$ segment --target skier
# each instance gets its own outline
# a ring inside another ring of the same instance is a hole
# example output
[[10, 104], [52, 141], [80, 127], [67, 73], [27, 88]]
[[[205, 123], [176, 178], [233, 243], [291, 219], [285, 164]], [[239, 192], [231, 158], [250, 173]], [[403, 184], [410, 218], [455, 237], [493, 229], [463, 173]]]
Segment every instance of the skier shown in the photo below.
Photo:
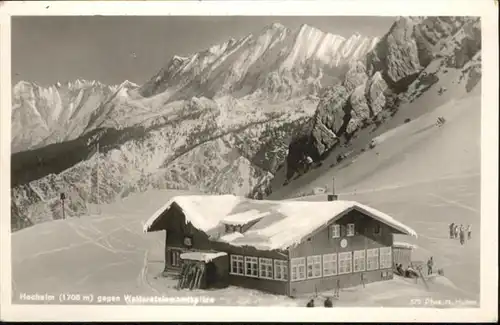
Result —
[[459, 228], [458, 224], [456, 225], [455, 226], [455, 238], [458, 238], [459, 236]]
[[431, 275], [432, 273], [434, 263], [433, 258], [432, 256], [431, 256], [427, 263], [428, 271], [428, 275]]
[[312, 299], [307, 303], [306, 307], [314, 307], [314, 299]]
[[325, 301], [324, 302], [324, 307], [330, 308], [333, 307], [333, 303], [331, 299], [329, 298], [331, 297], [327, 297]]
[[471, 229], [471, 225], [469, 224], [467, 228], [468, 240], [472, 239], [471, 238], [471, 234], [472, 230]]
[[312, 158], [309, 156], [305, 156], [304, 163], [306, 172], [307, 172], [311, 169], [313, 162]]
[[450, 238], [454, 238], [454, 228], [455, 224], [453, 223], [451, 223], [449, 227], [450, 237]]

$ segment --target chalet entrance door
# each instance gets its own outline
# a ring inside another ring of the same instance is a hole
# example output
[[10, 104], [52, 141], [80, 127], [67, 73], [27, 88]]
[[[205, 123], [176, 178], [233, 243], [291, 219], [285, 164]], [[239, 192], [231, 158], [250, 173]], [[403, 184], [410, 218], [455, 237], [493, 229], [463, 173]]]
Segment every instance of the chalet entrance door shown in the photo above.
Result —
[[213, 261], [211, 261], [207, 263], [206, 268], [206, 277], [207, 285], [208, 287], [212, 287], [216, 284], [217, 280], [217, 272], [216, 267]]

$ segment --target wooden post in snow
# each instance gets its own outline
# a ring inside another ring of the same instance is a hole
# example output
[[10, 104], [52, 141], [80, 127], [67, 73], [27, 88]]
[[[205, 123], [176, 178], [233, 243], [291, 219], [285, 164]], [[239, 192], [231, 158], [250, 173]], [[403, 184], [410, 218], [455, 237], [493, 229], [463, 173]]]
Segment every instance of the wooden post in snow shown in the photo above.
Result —
[[338, 198], [337, 194], [336, 196], [335, 187], [335, 179], [336, 178], [332, 177], [332, 193], [330, 194], [328, 194], [328, 201], [336, 201]]
[[65, 207], [64, 203], [65, 197], [66, 199], [65, 193], [60, 193], [60, 197], [62, 208], [62, 218], [64, 221], [65, 217]]
[[340, 296], [340, 281], [341, 280], [337, 279], [336, 286], [334, 293], [334, 297], [337, 298], [341, 297]]

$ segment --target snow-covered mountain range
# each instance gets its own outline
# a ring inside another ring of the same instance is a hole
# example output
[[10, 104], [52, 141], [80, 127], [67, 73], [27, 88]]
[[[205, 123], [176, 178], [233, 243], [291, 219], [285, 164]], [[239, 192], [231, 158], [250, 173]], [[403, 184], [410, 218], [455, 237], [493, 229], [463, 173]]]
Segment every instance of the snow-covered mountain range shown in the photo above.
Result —
[[[71, 216], [85, 214], [87, 202], [109, 202], [134, 192], [155, 188], [195, 189], [213, 193], [230, 193], [241, 195], [263, 196], [276, 172], [292, 156], [298, 157], [305, 153], [317, 157], [329, 150], [340, 136], [352, 134], [367, 120], [388, 109], [388, 98], [406, 94], [421, 77], [421, 72], [438, 59], [463, 70], [474, 60], [479, 63], [479, 69], [471, 67], [469, 73], [480, 79], [480, 25], [478, 20], [448, 17], [399, 18], [382, 39], [354, 35], [348, 38], [326, 33], [307, 25], [293, 31], [277, 23], [263, 28], [260, 33], [237, 40], [233, 39], [187, 57], [175, 56], [148, 81], [141, 86], [126, 82], [117, 86], [106, 86], [96, 82], [80, 81], [64, 85], [58, 84], [45, 89], [32, 83], [20, 82], [14, 88], [12, 119], [12, 163], [12, 222], [15, 230], [34, 223], [62, 217], [59, 195], [63, 191], [68, 198], [65, 214]], [[99, 141], [101, 151], [95, 155], [95, 145]], [[100, 177], [97, 183], [97, 165]]]
[[114, 94], [122, 89], [135, 88], [139, 86], [127, 81], [119, 85], [107, 86], [97, 81], [78, 80], [63, 84], [59, 82], [49, 87], [43, 87], [33, 82], [20, 81], [14, 86], [12, 102], [12, 153], [40, 147], [53, 143], [57, 143], [74, 139], [86, 132], [86, 128], [89, 120], [99, 105]]
[[[215, 99], [226, 96], [240, 98], [251, 95], [255, 98], [282, 102], [303, 95], [315, 93], [324, 85], [330, 83], [326, 80], [339, 74], [334, 71], [346, 63], [360, 59], [376, 44], [378, 38], [361, 37], [358, 33], [347, 39], [328, 33], [307, 25], [293, 31], [280, 24], [273, 24], [263, 29], [259, 35], [250, 35], [238, 40], [232, 39], [187, 57], [174, 56], [160, 71], [141, 87], [127, 81], [117, 86], [107, 86], [95, 81], [85, 81], [81, 80], [63, 85], [59, 83], [47, 88], [43, 88], [33, 83], [21, 82], [14, 86], [13, 107], [13, 128], [12, 151], [16, 152], [73, 139], [100, 126], [116, 126], [124, 118], [127, 125], [143, 120], [151, 112], [157, 113], [169, 103], [199, 97]], [[27, 127], [31, 128], [31, 133], [26, 132]]]

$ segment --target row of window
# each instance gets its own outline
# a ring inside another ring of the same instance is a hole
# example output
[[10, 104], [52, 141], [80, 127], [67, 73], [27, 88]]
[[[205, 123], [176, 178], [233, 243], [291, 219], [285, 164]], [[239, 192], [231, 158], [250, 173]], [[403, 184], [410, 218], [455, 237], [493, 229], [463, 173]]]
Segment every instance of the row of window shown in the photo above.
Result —
[[288, 280], [288, 264], [286, 260], [281, 260], [266, 258], [259, 258], [250, 256], [232, 255], [230, 256], [231, 262], [231, 274], [236, 275], [242, 275], [259, 278], [279, 280], [284, 281]]
[[[333, 238], [340, 238], [341, 236], [341, 225], [337, 224], [333, 224], [329, 226], [330, 232], [330, 237]], [[346, 229], [346, 237], [350, 237], [355, 235], [355, 224], [353, 223], [348, 223]], [[374, 234], [379, 235], [380, 235], [381, 231], [381, 228], [379, 224], [376, 224], [374, 228], [373, 229]]]
[[363, 250], [359, 250], [352, 252], [335, 253], [297, 258], [291, 259], [291, 281], [298, 281], [307, 279], [331, 276], [339, 274], [345, 274], [355, 272], [359, 272], [390, 268], [392, 267], [392, 252], [391, 247], [378, 248]]
[[[383, 247], [364, 250], [358, 250], [351, 252], [334, 253], [296, 258], [291, 259], [291, 281], [298, 281], [308, 279], [346, 274], [354, 272], [359, 272], [390, 268], [392, 267], [392, 252], [391, 247]], [[286, 260], [279, 260], [267, 258], [259, 258], [251, 256], [230, 255], [231, 267], [230, 273], [234, 275], [241, 275], [258, 278], [271, 279], [284, 281], [288, 280], [288, 265]]]

